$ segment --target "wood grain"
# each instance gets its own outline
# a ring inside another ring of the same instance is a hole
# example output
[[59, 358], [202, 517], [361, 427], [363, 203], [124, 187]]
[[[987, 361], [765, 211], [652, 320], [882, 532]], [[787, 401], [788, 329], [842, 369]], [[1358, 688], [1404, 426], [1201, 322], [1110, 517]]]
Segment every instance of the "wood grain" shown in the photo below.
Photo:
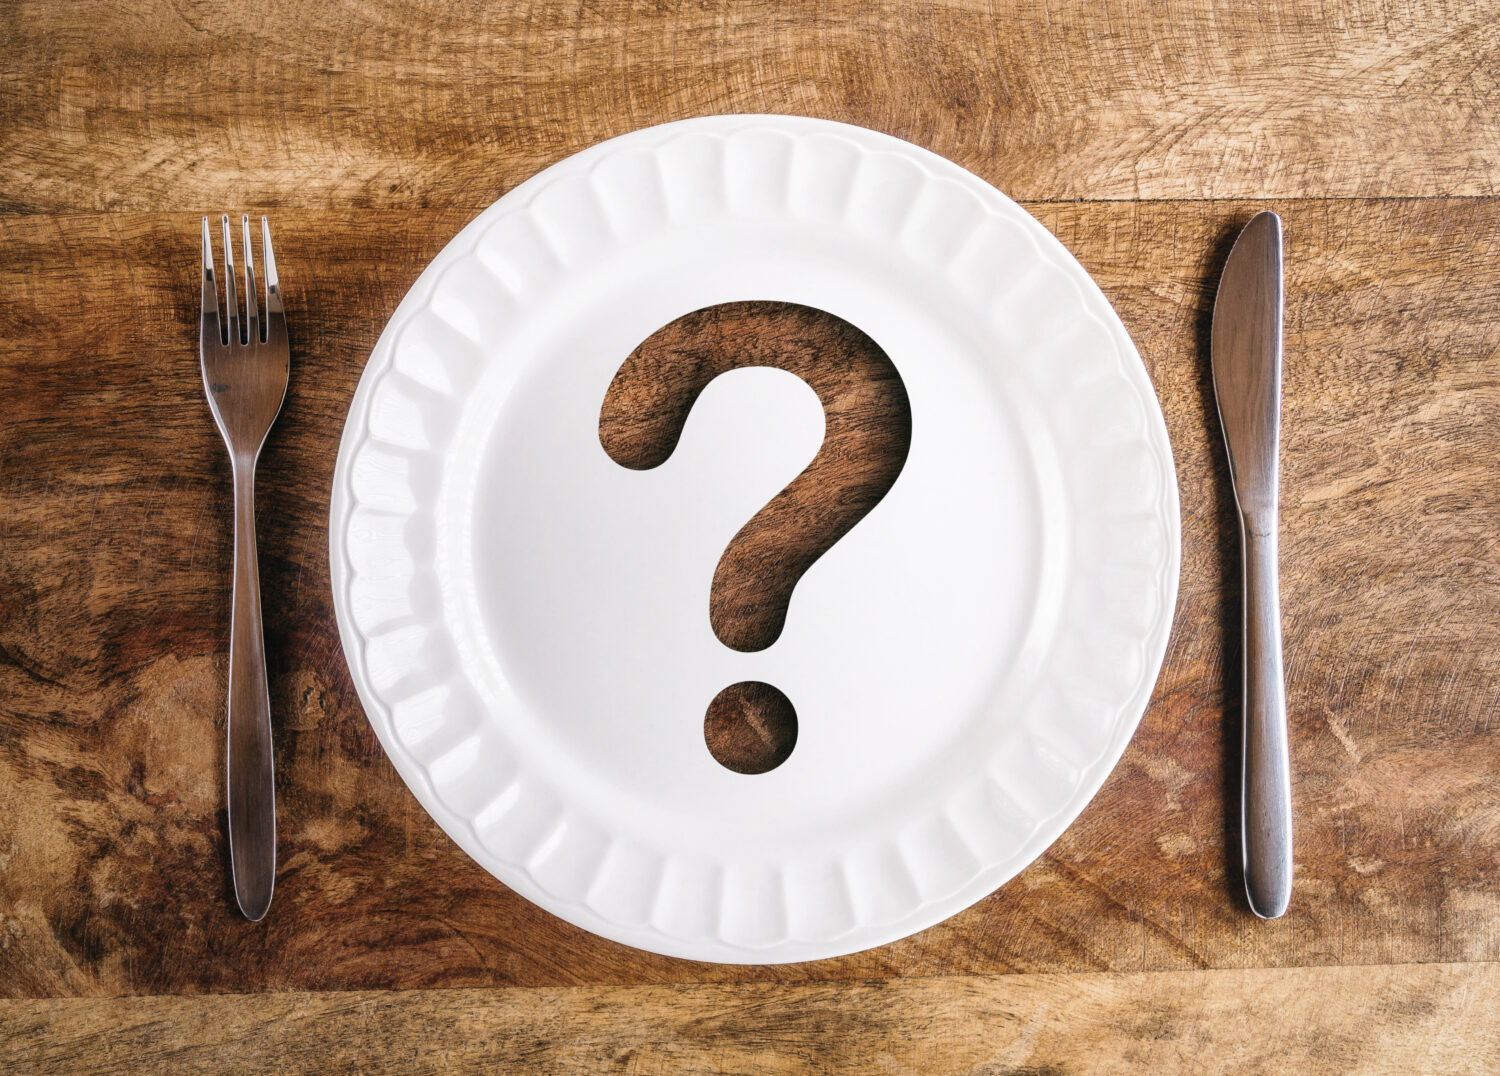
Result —
[[1281, 202], [1288, 247], [1283, 569], [1298, 837], [1296, 897], [1285, 921], [1260, 923], [1240, 904], [1232, 843], [1238, 581], [1229, 499], [1204, 350], [1212, 285], [1227, 239], [1255, 206], [1237, 203], [1094, 203], [1029, 206], [1092, 271], [1136, 338], [1162, 401], [1181, 479], [1184, 533], [1181, 598], [1166, 664], [1140, 731], [1097, 799], [1042, 859], [989, 899], [923, 934], [872, 952], [806, 965], [754, 969], [687, 964], [618, 947], [551, 919], [480, 872], [426, 817], [384, 758], [353, 695], [339, 648], [328, 588], [326, 513], [335, 446], [353, 387], [381, 324], [422, 267], [468, 218], [467, 210], [286, 211], [273, 217], [294, 342], [291, 394], [260, 467], [261, 551], [278, 752], [282, 864], [272, 916], [257, 926], [236, 916], [225, 878], [221, 771], [229, 551], [227, 465], [202, 401], [195, 354], [197, 216], [183, 213], [0, 217], [0, 394], [8, 403], [0, 438], [0, 990], [12, 997], [241, 991], [846, 979], [1007, 972], [1139, 971], [1500, 960], [1500, 814], [1493, 795], [1500, 764], [1500, 509], [1495, 492], [1500, 396], [1500, 199]]
[[1470, 964], [1135, 974], [973, 976], [795, 985], [777, 984], [300, 994], [0, 1003], [0, 1036], [8, 1041], [14, 1074], [267, 1072], [324, 1074], [501, 1071], [567, 1076], [599, 1073], [852, 1074], [1031, 1074], [1200, 1072], [1386, 1074], [1490, 1072], [1500, 1045], [1500, 965]]
[[779, 112], [841, 119], [901, 136], [960, 162], [1019, 199], [1477, 195], [1500, 194], [1500, 21], [1495, 4], [1470, 0], [1335, 0], [1322, 4], [1055, 0], [1033, 6], [982, 0], [832, 0], [814, 5], [762, 0], [606, 4], [557, 0], [480, 4], [422, 0], [307, 0], [256, 6], [223, 0], [145, 0], [120, 5], [76, 0], [17, 0], [0, 7], [0, 207], [23, 211], [396, 207], [479, 209], [544, 166], [601, 139], [659, 122], [712, 113]]

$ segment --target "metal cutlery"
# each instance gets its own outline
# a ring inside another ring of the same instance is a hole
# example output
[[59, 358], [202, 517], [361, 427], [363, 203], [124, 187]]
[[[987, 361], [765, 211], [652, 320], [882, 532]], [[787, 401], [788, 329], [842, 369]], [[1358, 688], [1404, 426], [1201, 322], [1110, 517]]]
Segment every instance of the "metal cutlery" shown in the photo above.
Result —
[[264, 316], [257, 307], [255, 273], [248, 214], [241, 217], [245, 282], [245, 318], [240, 322], [229, 217], [222, 216], [225, 317], [221, 319], [208, 217], [202, 221], [202, 295], [200, 337], [201, 370], [210, 410], [230, 455], [233, 476], [234, 558], [228, 689], [227, 783], [230, 856], [236, 899], [243, 914], [252, 921], [264, 918], [271, 900], [275, 873], [275, 804], [272, 741], [255, 531], [254, 486], [256, 465], [263, 443], [283, 404], [289, 377], [289, 342], [270, 232], [264, 216], [261, 225], [265, 281]]
[[1211, 360], [1217, 405], [1226, 443], [1240, 526], [1243, 584], [1243, 649], [1242, 847], [1246, 896], [1253, 913], [1264, 918], [1280, 917], [1289, 905], [1292, 883], [1292, 831], [1289, 754], [1281, 634], [1278, 574], [1279, 450], [1283, 312], [1283, 253], [1281, 219], [1269, 210], [1256, 215], [1241, 232], [1232, 249], [1219, 284], [1212, 319]]

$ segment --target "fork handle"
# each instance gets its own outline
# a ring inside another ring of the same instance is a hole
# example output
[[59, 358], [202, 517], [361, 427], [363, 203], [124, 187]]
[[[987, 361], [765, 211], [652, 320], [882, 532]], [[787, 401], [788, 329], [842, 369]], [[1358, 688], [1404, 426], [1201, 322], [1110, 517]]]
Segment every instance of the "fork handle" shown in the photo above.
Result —
[[1244, 877], [1248, 902], [1255, 915], [1272, 919], [1283, 915], [1290, 900], [1293, 870], [1290, 773], [1277, 565], [1278, 551], [1276, 522], [1273, 514], [1268, 525], [1255, 526], [1242, 516], [1243, 583], [1242, 832]]
[[275, 871], [275, 801], [270, 711], [260, 595], [255, 524], [254, 491], [254, 459], [234, 462], [234, 567], [228, 689], [227, 787], [230, 854], [236, 898], [242, 913], [253, 922], [264, 918], [271, 902]]

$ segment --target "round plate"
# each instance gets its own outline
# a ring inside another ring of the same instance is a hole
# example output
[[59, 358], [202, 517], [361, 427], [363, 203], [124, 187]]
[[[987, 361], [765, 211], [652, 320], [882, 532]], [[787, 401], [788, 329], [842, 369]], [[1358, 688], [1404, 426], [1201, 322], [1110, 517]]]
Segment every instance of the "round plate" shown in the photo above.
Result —
[[[330, 530], [334, 599], [345, 652], [365, 711], [397, 770], [446, 833], [506, 885], [571, 923], [635, 947], [695, 959], [758, 964], [829, 957], [885, 943], [936, 923], [991, 892], [1038, 856], [1085, 807], [1120, 755], [1145, 709], [1167, 642], [1179, 571], [1179, 505], [1170, 448], [1149, 378], [1121, 322], [1081, 266], [1025, 211], [971, 173], [901, 140], [842, 124], [788, 117], [738, 115], [670, 123], [605, 142], [547, 169], [488, 208], [440, 253], [401, 303], [375, 348], [351, 407], [336, 467]], [[914, 432], [905, 468], [886, 497], [800, 580], [780, 639], [755, 655], [723, 647], [708, 625], [713, 565], [736, 530], [805, 465], [822, 440], [822, 411], [810, 389], [782, 370], [726, 373], [700, 396], [671, 460], [646, 473], [615, 466], [599, 445], [599, 406], [620, 363], [655, 330], [693, 309], [736, 300], [780, 300], [820, 308], [851, 322], [881, 345], [907, 385]], [[799, 713], [796, 749], [780, 768], [750, 777], [720, 767], [703, 744], [704, 707], [723, 686], [753, 678], [785, 690]]]

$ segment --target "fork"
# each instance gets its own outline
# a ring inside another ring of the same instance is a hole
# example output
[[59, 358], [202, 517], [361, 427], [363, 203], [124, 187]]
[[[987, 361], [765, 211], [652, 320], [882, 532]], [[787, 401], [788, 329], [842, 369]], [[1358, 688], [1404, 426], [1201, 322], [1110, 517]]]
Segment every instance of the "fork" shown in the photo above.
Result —
[[239, 316], [229, 216], [222, 216], [227, 324], [222, 325], [208, 217], [202, 219], [202, 296], [200, 338], [201, 369], [209, 407], [230, 455], [233, 476], [234, 558], [227, 714], [227, 754], [228, 820], [231, 867], [237, 903], [245, 918], [256, 922], [267, 914], [275, 881], [275, 801], [271, 724], [259, 584], [254, 507], [255, 468], [263, 443], [281, 408], [289, 379], [289, 341], [269, 228], [263, 216], [261, 224], [265, 279], [265, 317], [258, 316], [255, 273], [248, 215], [242, 215], [245, 285], [245, 315], [243, 336]]

